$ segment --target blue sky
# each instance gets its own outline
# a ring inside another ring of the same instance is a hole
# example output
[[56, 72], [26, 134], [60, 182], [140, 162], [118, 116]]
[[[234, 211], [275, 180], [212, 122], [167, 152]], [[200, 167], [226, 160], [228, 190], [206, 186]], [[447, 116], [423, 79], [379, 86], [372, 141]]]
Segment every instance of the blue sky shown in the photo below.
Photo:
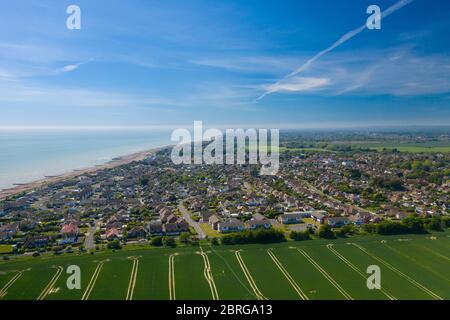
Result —
[[[0, 126], [156, 126], [192, 124], [193, 120], [201, 120], [207, 125], [227, 126], [316, 127], [337, 127], [383, 125], [450, 125], [450, 1], [415, 0], [383, 19], [381, 30], [365, 30], [316, 60], [303, 71], [287, 79], [281, 80], [348, 32], [365, 24], [367, 6], [377, 4], [384, 10], [399, 1], [366, 0], [264, 1], [221, 1], [77, 0], [2, 1], [0, 16]], [[82, 30], [67, 30], [66, 25], [66, 7], [71, 4], [79, 5], [82, 13]]]

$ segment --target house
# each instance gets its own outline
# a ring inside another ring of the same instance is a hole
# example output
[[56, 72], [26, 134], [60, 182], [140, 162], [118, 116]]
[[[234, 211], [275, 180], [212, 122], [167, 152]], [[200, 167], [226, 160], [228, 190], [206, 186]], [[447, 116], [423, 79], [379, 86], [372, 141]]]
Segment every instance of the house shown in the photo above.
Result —
[[218, 230], [218, 225], [220, 221], [221, 223], [221, 219], [216, 215], [212, 215], [209, 219], [209, 224], [211, 225], [212, 229], [217, 230]]
[[71, 222], [63, 225], [60, 232], [62, 237], [65, 238], [75, 238], [78, 236], [79, 232], [78, 226], [75, 223]]
[[28, 248], [41, 247], [45, 247], [49, 243], [49, 239], [46, 237], [30, 237], [25, 241], [24, 246], [24, 247]]
[[244, 230], [245, 228], [244, 224], [242, 222], [238, 221], [220, 221], [218, 224], [217, 230], [222, 233], [235, 232], [239, 232]]
[[0, 240], [6, 240], [10, 239], [15, 235], [16, 235], [19, 230], [19, 226], [16, 222], [15, 224], [5, 225], [1, 227], [0, 228]]
[[403, 212], [398, 212], [395, 214], [395, 218], [399, 220], [402, 220], [408, 217], [408, 214]]
[[111, 228], [107, 230], [105, 234], [106, 239], [109, 240], [119, 239], [121, 235], [120, 236], [120, 231], [116, 228]]
[[326, 223], [332, 227], [340, 227], [348, 224], [351, 222], [349, 218], [345, 217], [330, 217], [326, 219]]
[[209, 222], [209, 218], [213, 215], [212, 214], [211, 212], [202, 212], [198, 215], [200, 215], [200, 221], [203, 223], [207, 223]]
[[272, 226], [269, 220], [251, 220], [249, 221], [248, 222], [248, 228], [251, 230], [260, 229], [258, 228], [270, 229]]
[[170, 214], [166, 219], [166, 221], [164, 222], [169, 223], [174, 223], [178, 221], [178, 217], [173, 214]]
[[359, 215], [360, 214], [356, 214], [349, 217], [350, 222], [357, 226], [359, 226], [363, 224], [364, 222], [365, 224], [364, 218]]
[[164, 233], [167, 235], [178, 235], [183, 232], [188, 232], [189, 230], [189, 226], [187, 222], [183, 220], [182, 221], [174, 223], [168, 223], [163, 225]]
[[266, 218], [266, 217], [259, 213], [255, 213], [254, 215], [253, 213], [253, 220], [265, 220]]
[[164, 231], [163, 232], [163, 227], [162, 223], [153, 221], [154, 222], [150, 222], [148, 226], [149, 233], [153, 236], [159, 236], [163, 235]]
[[147, 234], [147, 232], [144, 227], [140, 226], [135, 226], [129, 231], [128, 232], [128, 238], [135, 238], [139, 239], [146, 238]]
[[326, 216], [325, 211], [314, 211], [312, 212], [311, 213], [311, 218], [315, 221], [321, 224], [323, 224], [325, 221]]
[[303, 217], [301, 213], [284, 213], [286, 214], [282, 214], [277, 217], [278, 221], [283, 224], [290, 224], [301, 223], [302, 221], [302, 217]]

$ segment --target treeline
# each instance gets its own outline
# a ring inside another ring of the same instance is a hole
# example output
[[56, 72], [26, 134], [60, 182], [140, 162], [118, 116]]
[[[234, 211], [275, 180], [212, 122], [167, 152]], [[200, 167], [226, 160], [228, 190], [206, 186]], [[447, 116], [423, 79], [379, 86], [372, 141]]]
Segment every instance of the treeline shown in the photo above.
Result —
[[237, 233], [232, 233], [224, 235], [221, 240], [221, 243], [225, 245], [244, 244], [259, 243], [263, 244], [268, 243], [273, 243], [286, 241], [286, 239], [283, 232], [278, 230], [272, 229], [267, 230], [263, 229], [258, 230], [247, 230]]
[[446, 217], [438, 217], [426, 218], [415, 215], [403, 219], [401, 222], [388, 221], [384, 221], [376, 224], [366, 224], [362, 226], [363, 230], [370, 233], [374, 233], [382, 235], [412, 234], [428, 233], [428, 231], [442, 231], [446, 228], [450, 227], [450, 219]]

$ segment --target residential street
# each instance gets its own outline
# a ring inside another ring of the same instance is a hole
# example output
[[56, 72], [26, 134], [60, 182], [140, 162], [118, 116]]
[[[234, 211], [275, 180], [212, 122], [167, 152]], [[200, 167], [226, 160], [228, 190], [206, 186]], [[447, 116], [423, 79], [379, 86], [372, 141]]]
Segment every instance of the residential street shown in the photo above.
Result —
[[94, 241], [94, 235], [95, 233], [99, 222], [96, 220], [94, 223], [94, 225], [89, 227], [89, 229], [86, 235], [85, 242], [85, 244], [84, 245], [86, 250], [89, 250], [94, 249], [95, 246]]
[[184, 219], [188, 222], [189, 225], [195, 229], [199, 237], [199, 239], [204, 239], [206, 236], [202, 229], [201, 228], [198, 222], [194, 221], [191, 217], [188, 211], [181, 202], [178, 207], [178, 208], [183, 215]]

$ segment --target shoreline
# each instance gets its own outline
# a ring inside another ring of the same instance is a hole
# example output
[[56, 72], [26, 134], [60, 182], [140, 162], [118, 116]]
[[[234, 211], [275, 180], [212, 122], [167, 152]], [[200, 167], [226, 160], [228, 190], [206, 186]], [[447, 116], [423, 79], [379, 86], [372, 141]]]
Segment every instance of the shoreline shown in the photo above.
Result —
[[165, 145], [167, 146], [156, 147], [148, 150], [140, 151], [125, 155], [115, 157], [103, 164], [85, 168], [72, 170], [68, 172], [56, 175], [49, 175], [37, 180], [24, 183], [17, 184], [10, 188], [0, 190], [0, 201], [6, 200], [7, 198], [18, 194], [24, 192], [43, 187], [49, 184], [58, 182], [66, 179], [78, 177], [90, 173], [94, 173], [99, 170], [115, 168], [136, 161], [141, 161], [153, 154], [159, 151], [170, 147], [172, 145]]

